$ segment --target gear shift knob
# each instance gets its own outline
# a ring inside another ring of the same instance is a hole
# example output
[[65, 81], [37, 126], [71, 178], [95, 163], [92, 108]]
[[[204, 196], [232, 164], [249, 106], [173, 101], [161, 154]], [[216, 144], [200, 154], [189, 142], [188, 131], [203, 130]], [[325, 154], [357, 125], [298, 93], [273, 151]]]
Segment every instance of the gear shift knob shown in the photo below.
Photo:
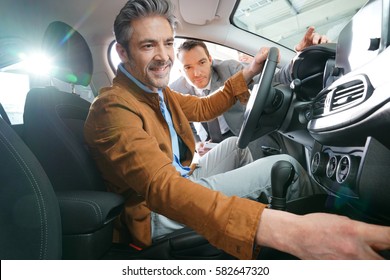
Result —
[[271, 208], [278, 210], [286, 210], [286, 197], [288, 188], [291, 184], [293, 180], [295, 173], [294, 167], [290, 162], [286, 161], [277, 161], [273, 166], [271, 170], [271, 185], [272, 191]]

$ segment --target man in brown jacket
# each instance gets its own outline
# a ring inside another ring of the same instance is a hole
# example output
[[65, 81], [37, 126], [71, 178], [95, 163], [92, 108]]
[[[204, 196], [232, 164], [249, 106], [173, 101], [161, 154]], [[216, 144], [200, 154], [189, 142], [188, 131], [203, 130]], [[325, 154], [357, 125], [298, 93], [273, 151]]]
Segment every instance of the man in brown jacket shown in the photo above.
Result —
[[[149, 246], [156, 235], [155, 231], [185, 224], [207, 238], [212, 244], [241, 259], [252, 259], [254, 245], [264, 245], [284, 251], [305, 259], [328, 258], [381, 258], [374, 250], [390, 248], [390, 228], [375, 226], [328, 214], [314, 214], [299, 216], [285, 212], [267, 209], [265, 205], [249, 198], [268, 188], [271, 164], [279, 160], [278, 156], [265, 158], [251, 163], [246, 150], [240, 150], [229, 142], [220, 144], [221, 148], [207, 154], [200, 163], [201, 167], [194, 170], [189, 168], [194, 152], [194, 139], [188, 121], [203, 121], [214, 118], [229, 108], [238, 100], [246, 102], [249, 96], [247, 85], [253, 77], [261, 71], [268, 52], [266, 48], [261, 49], [252, 63], [227, 81], [222, 89], [205, 98], [181, 94], [170, 90], [167, 86], [174, 57], [173, 41], [176, 23], [169, 2], [162, 0], [129, 0], [115, 20], [114, 29], [117, 42], [117, 51], [122, 61], [112, 87], [103, 89], [93, 103], [85, 127], [85, 137], [93, 155], [111, 191], [119, 193], [127, 197], [125, 208], [120, 220], [122, 224], [117, 226], [116, 239], [123, 241], [128, 237], [139, 246]], [[299, 175], [292, 189], [297, 191], [297, 196], [314, 191], [303, 169], [291, 157], [283, 156], [293, 163]], [[226, 169], [241, 168], [215, 172], [207, 162], [208, 158], [226, 161]], [[253, 194], [241, 195], [242, 188]], [[225, 157], [232, 152], [233, 157]]]

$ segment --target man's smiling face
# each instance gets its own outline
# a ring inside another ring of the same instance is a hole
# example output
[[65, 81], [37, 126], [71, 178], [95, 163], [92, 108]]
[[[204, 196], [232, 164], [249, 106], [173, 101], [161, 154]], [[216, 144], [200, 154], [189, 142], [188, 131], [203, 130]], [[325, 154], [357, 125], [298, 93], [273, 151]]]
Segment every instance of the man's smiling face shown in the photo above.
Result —
[[174, 59], [174, 47], [173, 49], [174, 36], [172, 28], [167, 19], [159, 16], [149, 16], [132, 21], [132, 34], [129, 43], [129, 49], [127, 53], [123, 48], [119, 47], [118, 52], [125, 64], [126, 69], [136, 78], [152, 90], [156, 92], [158, 88], [163, 88], [167, 86], [169, 82], [170, 71], [172, 67]]

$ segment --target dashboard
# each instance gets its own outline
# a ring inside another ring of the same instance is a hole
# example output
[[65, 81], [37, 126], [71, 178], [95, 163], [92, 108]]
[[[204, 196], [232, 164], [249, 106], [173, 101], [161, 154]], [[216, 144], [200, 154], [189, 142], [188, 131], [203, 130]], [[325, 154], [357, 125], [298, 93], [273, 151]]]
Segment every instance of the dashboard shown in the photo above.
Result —
[[[373, 221], [382, 224], [390, 224], [390, 139], [389, 135], [390, 115], [390, 80], [387, 74], [387, 68], [390, 63], [389, 34], [389, 1], [371, 0], [363, 7], [343, 30], [335, 47], [335, 56], [328, 55], [321, 77], [323, 88], [318, 94], [312, 95], [305, 94], [301, 99], [311, 100], [310, 111], [307, 124], [307, 129], [314, 141], [311, 151], [310, 168], [313, 179], [325, 189], [353, 208], [365, 220]], [[370, 22], [370, 28], [366, 28], [367, 22]], [[331, 54], [332, 49], [327, 48]]]

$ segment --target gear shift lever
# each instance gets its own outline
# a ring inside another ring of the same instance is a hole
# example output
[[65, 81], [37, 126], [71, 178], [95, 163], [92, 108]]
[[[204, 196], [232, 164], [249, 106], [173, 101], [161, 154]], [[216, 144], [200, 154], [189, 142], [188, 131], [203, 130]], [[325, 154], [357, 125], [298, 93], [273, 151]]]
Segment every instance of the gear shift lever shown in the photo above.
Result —
[[271, 208], [278, 210], [286, 210], [286, 200], [287, 190], [293, 180], [295, 173], [294, 167], [290, 162], [286, 161], [278, 161], [272, 166], [271, 173], [271, 185], [272, 191]]

